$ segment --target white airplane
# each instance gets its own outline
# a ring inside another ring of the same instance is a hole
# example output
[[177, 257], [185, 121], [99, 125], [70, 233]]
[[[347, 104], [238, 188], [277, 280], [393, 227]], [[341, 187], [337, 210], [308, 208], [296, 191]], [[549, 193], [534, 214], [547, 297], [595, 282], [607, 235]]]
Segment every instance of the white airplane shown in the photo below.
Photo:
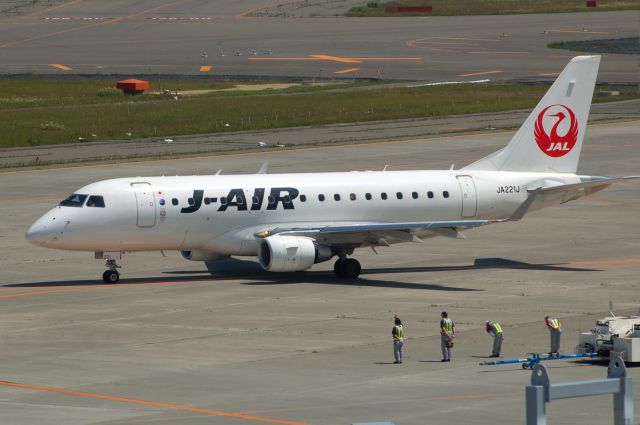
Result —
[[613, 183], [640, 176], [612, 178], [576, 174], [599, 63], [601, 56], [579, 56], [569, 63], [506, 147], [460, 170], [430, 171], [381, 171], [292, 174], [266, 174], [266, 166], [262, 167], [258, 175], [157, 177], [122, 178], [96, 182], [81, 188], [35, 222], [26, 233], [26, 238], [35, 245], [65, 250], [94, 251], [96, 259], [106, 259], [105, 283], [113, 283], [119, 280], [117, 261], [124, 252], [179, 250], [187, 260], [211, 262], [231, 256], [257, 256], [262, 269], [275, 272], [301, 271], [337, 256], [334, 269], [338, 278], [355, 278], [362, 272], [359, 262], [351, 256], [356, 248], [386, 246], [401, 242], [417, 242], [437, 235], [463, 239], [462, 230], [494, 223], [521, 219], [527, 212], [571, 201], [604, 189]]

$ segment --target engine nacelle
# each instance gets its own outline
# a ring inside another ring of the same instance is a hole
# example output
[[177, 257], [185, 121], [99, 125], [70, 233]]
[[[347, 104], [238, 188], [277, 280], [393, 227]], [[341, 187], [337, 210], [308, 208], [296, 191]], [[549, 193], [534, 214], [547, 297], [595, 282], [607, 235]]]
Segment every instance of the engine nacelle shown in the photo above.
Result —
[[212, 251], [200, 250], [192, 250], [188, 251], [184, 250], [180, 252], [182, 257], [188, 260], [195, 261], [214, 261], [228, 257], [228, 255], [220, 254]]
[[318, 245], [314, 239], [306, 237], [294, 236], [285, 236], [275, 235], [264, 238], [259, 245], [258, 256], [260, 265], [264, 270], [276, 272], [286, 272], [306, 270], [316, 263], [327, 261], [333, 256], [330, 247], [322, 245]]

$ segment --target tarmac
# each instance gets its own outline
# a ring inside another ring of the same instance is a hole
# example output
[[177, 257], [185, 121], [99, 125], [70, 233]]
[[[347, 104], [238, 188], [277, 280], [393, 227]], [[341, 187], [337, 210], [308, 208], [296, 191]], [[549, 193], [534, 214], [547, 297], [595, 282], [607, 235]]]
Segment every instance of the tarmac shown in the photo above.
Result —
[[[491, 340], [484, 331], [485, 320], [497, 320], [505, 327], [504, 357], [519, 357], [529, 352], [548, 352], [549, 336], [543, 321], [545, 315], [559, 316], [563, 326], [562, 352], [572, 352], [580, 330], [586, 330], [607, 311], [610, 299], [618, 313], [634, 313], [640, 306], [640, 240], [637, 223], [640, 210], [640, 186], [637, 182], [617, 185], [582, 200], [531, 213], [521, 221], [488, 226], [468, 232], [466, 241], [434, 238], [422, 244], [403, 244], [379, 250], [379, 255], [364, 249], [355, 252], [365, 271], [356, 281], [335, 280], [330, 261], [298, 274], [270, 274], [244, 262], [209, 275], [203, 264], [185, 261], [175, 252], [126, 254], [120, 284], [107, 286], [99, 281], [104, 266], [92, 254], [49, 250], [29, 245], [23, 235], [30, 224], [74, 189], [96, 180], [131, 175], [188, 174], [254, 172], [268, 159], [271, 173], [381, 169], [459, 168], [505, 145], [512, 132], [492, 132], [454, 136], [234, 154], [220, 156], [7, 172], [0, 174], [2, 220], [0, 224], [0, 299], [3, 313], [0, 329], [2, 372], [0, 379], [0, 423], [20, 425], [237, 424], [260, 423], [330, 425], [387, 420], [399, 425], [450, 424], [511, 424], [524, 422], [524, 388], [531, 376], [519, 366], [478, 366], [490, 354]], [[588, 128], [579, 173], [618, 176], [640, 174], [638, 120], [591, 124]], [[611, 396], [552, 402], [547, 408], [549, 424], [612, 423]], [[552, 382], [606, 377], [606, 363], [559, 361], [548, 363]], [[438, 321], [441, 310], [447, 310], [459, 330], [452, 364], [440, 364]], [[393, 365], [391, 331], [395, 313], [405, 322], [405, 363]], [[640, 368], [628, 369], [634, 380], [636, 423], [640, 417]]]
[[[0, 17], [0, 74], [73, 75], [161, 75], [241, 76], [316, 78], [348, 78], [357, 77], [414, 80], [437, 82], [449, 81], [553, 79], [576, 52], [546, 48], [550, 42], [637, 37], [638, 11], [489, 16], [362, 18], [327, 17], [255, 18], [251, 13], [275, 6], [283, 1], [247, 0], [235, 1], [155, 0], [126, 1], [70, 0], [47, 9], [38, 9], [22, 15]], [[637, 59], [635, 55], [605, 54], [597, 81], [638, 83]], [[336, 1], [323, 6], [334, 11]]]

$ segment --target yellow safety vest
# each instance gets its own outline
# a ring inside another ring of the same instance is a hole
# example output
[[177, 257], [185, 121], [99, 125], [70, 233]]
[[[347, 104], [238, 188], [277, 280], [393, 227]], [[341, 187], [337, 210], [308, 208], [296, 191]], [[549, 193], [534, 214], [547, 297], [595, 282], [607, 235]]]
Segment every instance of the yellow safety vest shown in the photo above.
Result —
[[447, 333], [452, 333], [453, 329], [453, 323], [451, 319], [447, 318], [446, 319], [442, 319], [443, 321], [444, 328]]
[[551, 328], [555, 330], [559, 329], [560, 325], [560, 323], [558, 319], [552, 319], [549, 321], [550, 323]]
[[493, 330], [495, 334], [499, 334], [503, 332], [503, 331], [500, 324], [496, 322], [493, 322], [492, 325]]
[[404, 341], [403, 340], [403, 326], [401, 325], [397, 325], [393, 327], [395, 331], [393, 335], [394, 340]]

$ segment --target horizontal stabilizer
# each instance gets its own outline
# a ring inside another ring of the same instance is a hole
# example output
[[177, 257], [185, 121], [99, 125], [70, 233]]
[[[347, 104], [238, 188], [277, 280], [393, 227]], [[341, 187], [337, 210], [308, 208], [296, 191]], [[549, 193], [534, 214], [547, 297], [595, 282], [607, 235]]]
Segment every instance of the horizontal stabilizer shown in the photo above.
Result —
[[576, 198], [592, 194], [602, 190], [608, 187], [612, 184], [631, 180], [640, 179], [640, 176], [627, 176], [616, 178], [599, 178], [579, 183], [536, 188], [528, 190], [529, 195], [516, 211], [509, 217], [509, 221], [517, 221], [523, 218], [526, 213], [533, 209], [538, 209], [531, 207], [537, 202], [545, 204], [549, 204], [550, 197], [553, 201], [551, 203], [556, 204], [563, 203]]

